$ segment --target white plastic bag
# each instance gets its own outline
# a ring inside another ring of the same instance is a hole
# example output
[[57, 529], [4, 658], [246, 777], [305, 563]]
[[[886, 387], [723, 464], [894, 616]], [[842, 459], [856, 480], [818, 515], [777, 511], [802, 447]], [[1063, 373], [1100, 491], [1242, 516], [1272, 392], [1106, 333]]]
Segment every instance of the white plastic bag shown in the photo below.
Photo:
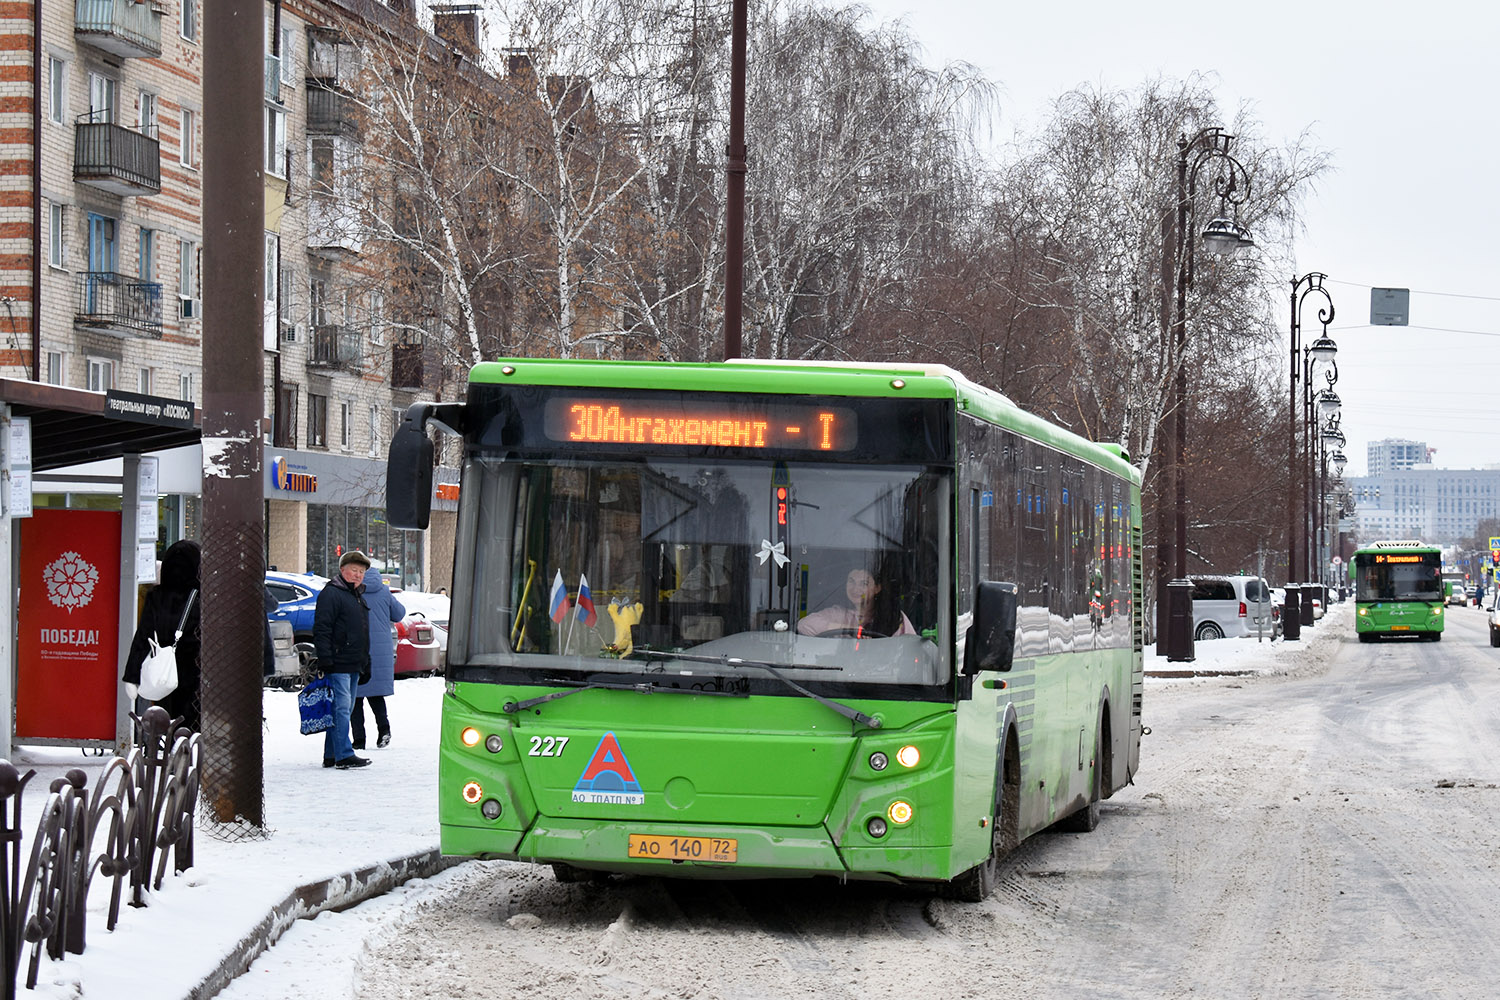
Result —
[[174, 636], [172, 645], [160, 646], [154, 637], [148, 637], [149, 651], [142, 664], [138, 695], [149, 701], [159, 701], [177, 689], [179, 682], [176, 658], [176, 647], [183, 634], [197, 592], [195, 588], [190, 593]]
[[142, 663], [138, 695], [149, 701], [159, 701], [174, 691], [178, 686], [175, 639], [180, 639], [180, 630], [174, 638], [174, 646], [160, 646], [154, 638], [148, 638], [150, 652]]

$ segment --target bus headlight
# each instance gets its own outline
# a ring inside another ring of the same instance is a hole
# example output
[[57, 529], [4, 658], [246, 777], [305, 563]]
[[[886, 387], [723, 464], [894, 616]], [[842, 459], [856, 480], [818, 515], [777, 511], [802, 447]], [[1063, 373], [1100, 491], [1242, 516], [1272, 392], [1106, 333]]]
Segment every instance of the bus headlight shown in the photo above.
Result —
[[916, 766], [920, 760], [920, 752], [916, 746], [908, 744], [901, 747], [898, 751], [896, 756], [899, 763], [905, 767], [912, 768]]
[[870, 767], [877, 772], [885, 770], [888, 765], [888, 759], [886, 754], [882, 752], [876, 751], [870, 755], [869, 760]]
[[890, 804], [887, 813], [888, 817], [894, 824], [901, 826], [910, 822], [913, 816], [913, 808], [909, 803], [902, 800], [898, 800]]
[[462, 797], [467, 803], [472, 804], [479, 802], [483, 795], [483, 791], [481, 785], [476, 781], [469, 781], [462, 788]]
[[1369, 609], [1364, 607], [1360, 607], [1357, 612], [1359, 616], [1364, 617], [1368, 615]]
[[1432, 615], [1437, 616], [1441, 616], [1443, 613], [1443, 608], [1439, 606], [1431, 609]]
[[867, 830], [870, 836], [878, 839], [884, 836], [887, 831], [887, 825], [885, 819], [878, 816], [870, 818], [867, 823]]
[[484, 801], [481, 806], [481, 813], [486, 819], [493, 820], [497, 819], [501, 815], [502, 809], [501, 804], [498, 800], [491, 798]]
[[481, 736], [479, 730], [473, 727], [465, 727], [461, 733], [461, 740], [464, 745], [471, 748], [480, 742]]

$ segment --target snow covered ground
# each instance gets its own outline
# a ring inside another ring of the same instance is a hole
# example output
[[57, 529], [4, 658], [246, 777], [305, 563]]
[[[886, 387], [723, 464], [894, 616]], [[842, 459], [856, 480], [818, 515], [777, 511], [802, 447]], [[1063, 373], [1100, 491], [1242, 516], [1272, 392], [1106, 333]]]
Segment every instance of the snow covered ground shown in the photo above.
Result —
[[[265, 692], [265, 812], [270, 835], [258, 841], [223, 842], [198, 830], [195, 868], [166, 880], [145, 909], [124, 908], [113, 934], [103, 928], [108, 884], [96, 878], [91, 898], [87, 951], [60, 962], [42, 961], [35, 996], [50, 998], [194, 997], [244, 939], [255, 935], [270, 913], [300, 887], [332, 880], [334, 897], [347, 885], [347, 873], [436, 849], [436, 743], [442, 682], [440, 678], [401, 679], [388, 702], [394, 739], [388, 749], [367, 751], [375, 765], [345, 772], [321, 767], [322, 738], [299, 735], [294, 694]], [[358, 929], [385, 924], [392, 911], [419, 904], [422, 879], [346, 911], [293, 922], [277, 946], [219, 995], [230, 1000], [316, 996], [328, 1000], [351, 996], [352, 969], [360, 951], [379, 946]], [[1335, 607], [1297, 643], [1231, 639], [1197, 643], [1193, 664], [1168, 663], [1164, 657], [1147, 657], [1148, 686], [1199, 681], [1154, 678], [1150, 675], [1189, 671], [1284, 672], [1323, 652], [1321, 646], [1352, 630], [1352, 601]], [[19, 747], [13, 763], [39, 772], [29, 785], [22, 824], [28, 846], [51, 777], [81, 766], [94, 778], [103, 764], [64, 748]], [[433, 880], [463, 879], [462, 867], [433, 876]]]

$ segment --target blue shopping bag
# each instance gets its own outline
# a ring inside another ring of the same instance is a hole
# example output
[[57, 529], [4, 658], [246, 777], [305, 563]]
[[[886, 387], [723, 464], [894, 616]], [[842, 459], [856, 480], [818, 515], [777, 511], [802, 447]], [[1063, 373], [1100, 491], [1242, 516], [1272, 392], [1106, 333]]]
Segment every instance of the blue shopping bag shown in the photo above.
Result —
[[333, 693], [332, 686], [326, 678], [320, 677], [306, 684], [298, 695], [301, 734], [308, 735], [323, 733], [333, 727]]

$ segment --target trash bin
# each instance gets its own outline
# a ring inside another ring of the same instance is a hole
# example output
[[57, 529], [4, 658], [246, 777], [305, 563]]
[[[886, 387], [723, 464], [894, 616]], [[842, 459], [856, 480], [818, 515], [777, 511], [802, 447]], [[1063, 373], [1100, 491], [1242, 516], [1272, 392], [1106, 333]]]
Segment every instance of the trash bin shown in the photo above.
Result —
[[1169, 662], [1192, 662], [1195, 658], [1194, 638], [1193, 634], [1194, 618], [1192, 594], [1194, 587], [1192, 580], [1178, 579], [1168, 582], [1168, 610], [1166, 655]]

